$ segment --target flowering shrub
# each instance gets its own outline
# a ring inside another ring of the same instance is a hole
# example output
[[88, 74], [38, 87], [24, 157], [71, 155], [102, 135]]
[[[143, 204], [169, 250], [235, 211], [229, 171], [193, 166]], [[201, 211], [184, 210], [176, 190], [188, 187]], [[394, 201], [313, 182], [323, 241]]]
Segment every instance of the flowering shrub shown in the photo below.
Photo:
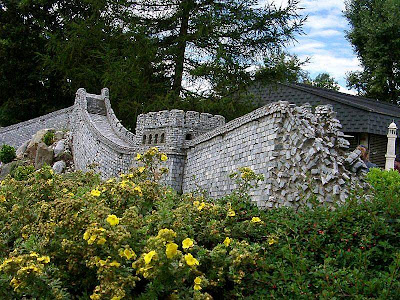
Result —
[[[138, 154], [136, 158], [140, 165], [129, 173], [102, 182], [97, 174], [80, 172], [64, 175], [55, 175], [49, 166], [33, 173], [27, 172], [20, 181], [10, 176], [1, 182], [0, 193], [0, 299], [19, 299], [26, 298], [49, 299], [222, 299], [250, 298], [255, 299], [275, 298], [302, 299], [316, 298], [327, 299], [349, 297], [395, 299], [400, 291], [400, 250], [399, 193], [395, 193], [397, 186], [391, 172], [371, 173], [369, 179], [373, 186], [374, 196], [367, 200], [363, 194], [355, 193], [346, 204], [333, 210], [323, 207], [307, 208], [297, 212], [288, 208], [261, 211], [249, 203], [241, 193], [234, 193], [221, 199], [210, 199], [202, 195], [189, 194], [179, 195], [169, 188], [157, 183], [165, 172], [158, 164], [169, 159], [166, 155], [153, 148], [143, 154]], [[261, 179], [246, 168], [232, 176], [247, 190], [250, 181]]]

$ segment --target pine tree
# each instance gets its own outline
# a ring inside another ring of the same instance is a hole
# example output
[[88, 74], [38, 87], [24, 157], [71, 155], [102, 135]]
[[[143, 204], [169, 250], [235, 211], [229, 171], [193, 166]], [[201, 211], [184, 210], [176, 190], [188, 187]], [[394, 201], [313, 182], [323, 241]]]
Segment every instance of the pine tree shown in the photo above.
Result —
[[147, 31], [149, 36], [157, 38], [159, 50], [158, 54], [163, 58], [165, 67], [170, 77], [171, 83], [171, 90], [177, 95], [187, 94], [196, 89], [192, 86], [197, 86], [197, 94], [211, 90], [217, 95], [224, 95], [235, 92], [239, 86], [246, 85], [250, 78], [249, 68], [253, 65], [262, 62], [264, 56], [270, 55], [273, 50], [279, 49], [292, 40], [295, 34], [301, 31], [301, 26], [304, 20], [298, 14], [298, 1], [290, 1], [286, 7], [282, 8], [267, 4], [263, 6], [256, 0], [139, 0], [134, 2], [134, 11], [139, 25]]

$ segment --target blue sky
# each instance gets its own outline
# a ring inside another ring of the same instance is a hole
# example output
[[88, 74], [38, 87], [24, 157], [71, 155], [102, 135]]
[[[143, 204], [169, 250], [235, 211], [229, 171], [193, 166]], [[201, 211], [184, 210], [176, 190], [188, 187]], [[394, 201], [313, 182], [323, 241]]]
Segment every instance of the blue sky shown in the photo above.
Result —
[[[327, 72], [337, 80], [341, 87], [341, 91], [355, 93], [350, 91], [346, 87], [346, 72], [360, 70], [359, 61], [354, 53], [351, 44], [345, 39], [345, 31], [349, 28], [348, 23], [343, 15], [343, 11], [345, 7], [344, 0], [300, 0], [300, 7], [304, 8], [300, 13], [304, 15], [308, 15], [308, 19], [305, 24], [303, 29], [305, 34], [296, 38], [298, 42], [293, 45], [288, 47], [288, 53], [297, 54], [299, 58], [303, 59], [310, 58], [310, 63], [303, 68], [309, 72], [313, 78], [321, 72]], [[287, 0], [267, 0], [266, 1], [273, 2], [278, 6], [287, 4]]]

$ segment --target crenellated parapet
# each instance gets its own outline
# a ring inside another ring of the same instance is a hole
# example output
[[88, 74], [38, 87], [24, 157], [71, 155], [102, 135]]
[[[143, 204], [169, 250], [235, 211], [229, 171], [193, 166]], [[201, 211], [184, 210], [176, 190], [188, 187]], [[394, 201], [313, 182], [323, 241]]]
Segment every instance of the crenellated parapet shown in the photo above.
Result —
[[218, 115], [214, 115], [192, 111], [173, 110], [169, 111], [165, 110], [165, 111], [145, 113], [138, 116], [136, 130], [137, 142], [141, 147], [158, 146], [166, 150], [177, 151], [179, 152], [186, 148], [186, 144], [191, 140], [209, 131], [224, 125], [225, 123], [225, 117]]

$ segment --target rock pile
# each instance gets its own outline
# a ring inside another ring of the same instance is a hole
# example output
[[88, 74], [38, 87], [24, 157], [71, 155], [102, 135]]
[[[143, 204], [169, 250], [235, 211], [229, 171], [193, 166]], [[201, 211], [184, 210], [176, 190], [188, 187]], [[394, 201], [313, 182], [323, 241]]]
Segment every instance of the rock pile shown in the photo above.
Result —
[[313, 114], [310, 105], [298, 106], [289, 105], [285, 118], [278, 131], [278, 135], [281, 140], [275, 147], [276, 151], [274, 155], [277, 159], [271, 171], [271, 175], [268, 179], [268, 186], [273, 192], [273, 200], [267, 206], [274, 207], [282, 205], [296, 207], [303, 205], [302, 201], [314, 197], [321, 202], [343, 202], [347, 197], [351, 188], [356, 186], [367, 187], [361, 175], [367, 171], [367, 167], [360, 158], [360, 151], [356, 150], [350, 153], [348, 152], [349, 142], [344, 138], [344, 134], [341, 130], [342, 126], [336, 118], [336, 114], [331, 105], [317, 106]]
[[[74, 171], [73, 158], [70, 145], [71, 145], [72, 138], [69, 132], [57, 131], [51, 128], [47, 129], [43, 129], [34, 134], [31, 139], [22, 144], [16, 151], [16, 160], [8, 164], [2, 166], [0, 178], [4, 178], [10, 171], [14, 167], [20, 165], [34, 165], [35, 169], [39, 169], [46, 164], [52, 166], [55, 173], [60, 174], [66, 172]], [[51, 133], [50, 145], [46, 145], [44, 141], [45, 135]]]

